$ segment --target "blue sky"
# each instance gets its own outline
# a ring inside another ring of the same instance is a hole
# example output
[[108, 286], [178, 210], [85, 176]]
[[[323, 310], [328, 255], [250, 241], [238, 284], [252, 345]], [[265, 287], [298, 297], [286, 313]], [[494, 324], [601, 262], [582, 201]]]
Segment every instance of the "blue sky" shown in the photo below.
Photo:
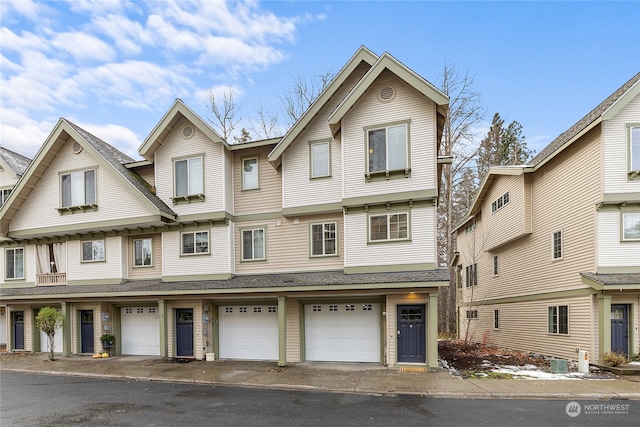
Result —
[[[258, 107], [278, 112], [282, 95], [297, 76], [314, 77], [330, 71], [336, 73], [362, 44], [378, 55], [386, 51], [439, 88], [444, 64], [455, 65], [462, 74], [468, 69], [486, 112], [487, 123], [497, 111], [507, 122], [519, 120], [530, 147], [539, 151], [640, 70], [640, 2], [534, 2], [336, 1], [332, 2], [290, 1], [121, 1], [87, 0], [32, 2], [30, 0], [0, 1], [0, 145], [33, 158], [59, 118], [65, 117], [137, 159], [137, 149], [176, 98], [180, 98], [205, 120], [213, 117], [207, 107], [206, 94], [233, 87], [242, 127], [252, 128]], [[477, 128], [477, 139], [483, 138], [487, 126]]]

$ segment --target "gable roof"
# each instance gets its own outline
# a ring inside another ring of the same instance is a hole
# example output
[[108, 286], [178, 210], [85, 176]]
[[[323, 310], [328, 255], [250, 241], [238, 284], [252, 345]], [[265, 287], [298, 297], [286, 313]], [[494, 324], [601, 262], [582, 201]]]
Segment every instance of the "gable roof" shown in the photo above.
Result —
[[215, 142], [224, 144], [226, 148], [229, 148], [229, 144], [223, 140], [221, 136], [199, 116], [185, 104], [179, 97], [156, 125], [139, 148], [140, 155], [149, 161], [153, 161], [154, 153], [160, 146], [182, 118], [187, 119], [210, 139]]
[[31, 161], [31, 159], [12, 151], [0, 146], [0, 166], [4, 169], [8, 171], [12, 174], [13, 178], [18, 178], [23, 175]]
[[364, 62], [371, 66], [377, 61], [378, 57], [367, 48], [362, 45], [342, 68], [314, 101], [311, 105], [281, 139], [268, 156], [268, 160], [277, 168], [280, 164], [282, 154], [311, 121], [325, 104], [336, 92], [359, 65]]
[[174, 221], [177, 215], [161, 200], [156, 196], [142, 179], [132, 171], [128, 170], [123, 164], [133, 162], [134, 160], [114, 147], [76, 125], [61, 117], [22, 177], [16, 184], [6, 203], [0, 209], [0, 235], [7, 235], [9, 223], [55, 159], [63, 145], [70, 139], [78, 143], [95, 157], [100, 164], [112, 170], [117, 178], [153, 211], [162, 217]]

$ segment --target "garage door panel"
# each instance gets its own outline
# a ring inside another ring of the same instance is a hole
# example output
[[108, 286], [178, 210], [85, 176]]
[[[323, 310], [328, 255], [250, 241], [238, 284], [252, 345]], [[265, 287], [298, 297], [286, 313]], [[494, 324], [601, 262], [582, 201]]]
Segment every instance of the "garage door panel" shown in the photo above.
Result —
[[160, 329], [158, 311], [156, 307], [124, 307], [121, 311], [121, 323], [122, 353], [126, 355], [160, 355]]
[[305, 355], [307, 361], [363, 362], [380, 362], [380, 303], [337, 303], [335, 304], [305, 304]]
[[220, 340], [219, 349], [221, 358], [226, 359], [263, 360], [277, 360], [279, 356], [278, 318], [276, 305], [248, 305], [244, 306], [219, 306], [219, 336]]

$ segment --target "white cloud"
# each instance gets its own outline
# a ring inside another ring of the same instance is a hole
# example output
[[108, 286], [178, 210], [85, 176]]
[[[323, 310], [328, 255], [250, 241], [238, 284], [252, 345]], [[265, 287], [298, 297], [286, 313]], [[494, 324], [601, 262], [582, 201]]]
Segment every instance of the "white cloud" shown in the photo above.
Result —
[[115, 52], [108, 44], [96, 37], [82, 32], [69, 32], [57, 34], [50, 43], [53, 47], [67, 52], [77, 60], [81, 61], [85, 60], [104, 61], [109, 61], [114, 58]]
[[82, 128], [96, 136], [109, 144], [114, 146], [124, 153], [135, 159], [139, 159], [138, 148], [140, 146], [141, 142], [139, 138], [134, 132], [127, 128], [116, 124], [80, 124], [72, 120], [70, 120]]
[[31, 0], [3, 0], [0, 4], [0, 15], [2, 15], [4, 20], [7, 16], [11, 16], [11, 12], [15, 12], [19, 15], [23, 16], [28, 19], [34, 21], [38, 19], [42, 15], [46, 15], [47, 7], [42, 3], [37, 3]]
[[11, 150], [28, 157], [33, 158], [50, 133], [56, 121], [48, 119], [38, 121], [30, 118], [28, 114], [18, 109], [0, 108], [0, 114], [3, 118], [0, 124], [0, 141], [3, 146]]

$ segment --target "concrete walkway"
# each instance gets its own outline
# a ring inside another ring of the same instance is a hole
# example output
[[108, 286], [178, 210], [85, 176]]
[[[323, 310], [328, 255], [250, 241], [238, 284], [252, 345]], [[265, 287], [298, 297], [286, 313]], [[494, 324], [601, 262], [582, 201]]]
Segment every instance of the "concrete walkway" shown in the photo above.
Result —
[[102, 359], [96, 359], [86, 356], [59, 357], [55, 362], [48, 361], [46, 354], [27, 354], [5, 353], [0, 355], [0, 371], [7, 371], [119, 379], [179, 382], [264, 388], [329, 391], [334, 392], [392, 395], [397, 394], [412, 394], [438, 398], [490, 398], [513, 399], [518, 398], [584, 400], [619, 399], [640, 400], [640, 377], [617, 377], [613, 379], [591, 376], [583, 379], [561, 380], [509, 379], [464, 379], [452, 375], [446, 370], [431, 372], [419, 372], [415, 369], [390, 368], [375, 364], [355, 363], [344, 364], [334, 363], [296, 363], [281, 369], [273, 362], [231, 361], [227, 360], [179, 362], [147, 356], [119, 356]]

